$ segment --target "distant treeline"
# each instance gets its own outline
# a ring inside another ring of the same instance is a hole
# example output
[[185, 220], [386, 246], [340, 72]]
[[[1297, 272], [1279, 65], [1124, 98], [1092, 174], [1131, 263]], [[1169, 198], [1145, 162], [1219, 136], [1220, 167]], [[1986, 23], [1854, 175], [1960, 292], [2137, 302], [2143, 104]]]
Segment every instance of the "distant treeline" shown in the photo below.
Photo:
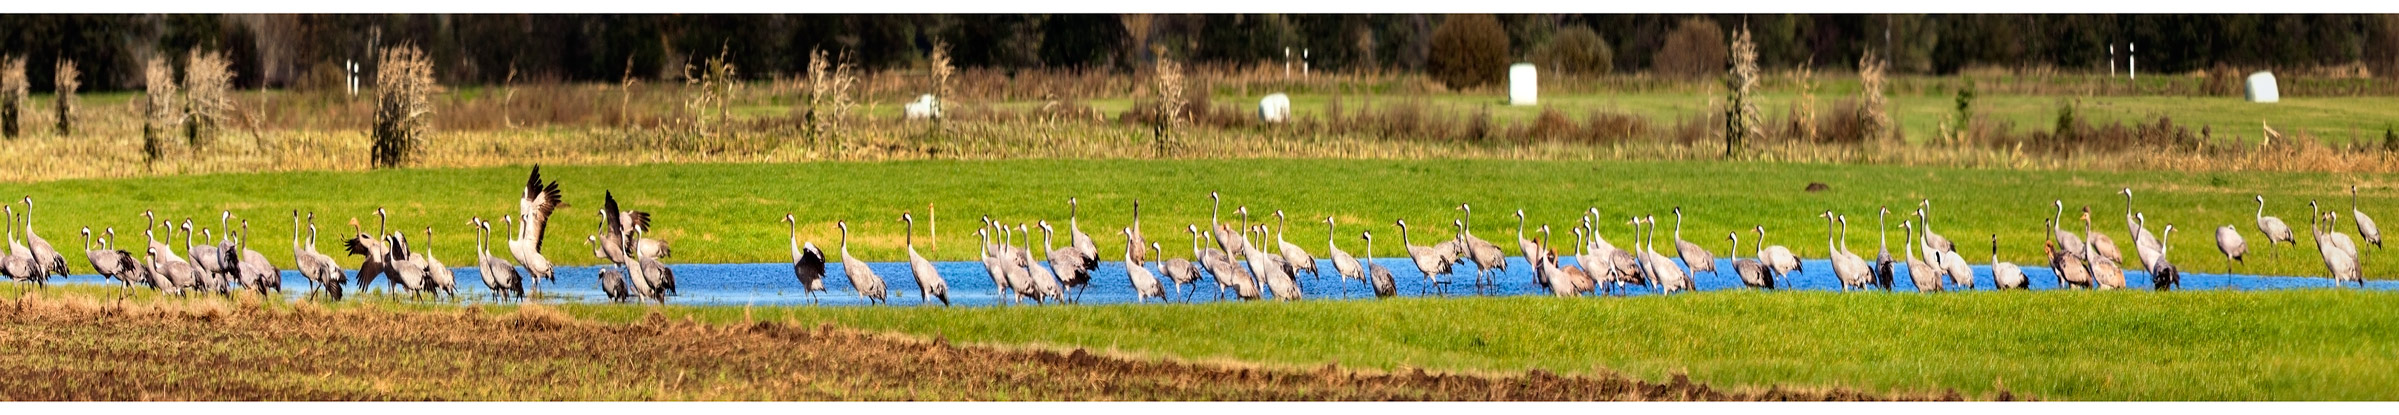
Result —
[[[371, 48], [410, 42], [429, 53], [443, 82], [496, 83], [510, 80], [616, 81], [675, 77], [686, 61], [724, 51], [745, 78], [804, 72], [811, 48], [847, 53], [862, 67], [872, 70], [914, 67], [938, 40], [951, 45], [957, 66], [1008, 69], [1134, 71], [1160, 47], [1171, 56], [1205, 65], [1281, 62], [1286, 47], [1307, 52], [1309, 65], [1323, 71], [1422, 71], [1430, 59], [1432, 34], [1450, 16], [1426, 15], [564, 15], [44, 15], [0, 14], [0, 55], [28, 56], [36, 91], [48, 88], [53, 59], [71, 58], [81, 66], [87, 89], [128, 89], [140, 84], [139, 61], [155, 55], [177, 60], [194, 47], [228, 51], [240, 86], [308, 87], [340, 85], [343, 61], [366, 58]], [[1649, 72], [1675, 32], [1697, 19], [1726, 34], [1746, 25], [1754, 33], [1762, 66], [1770, 71], [1804, 65], [1847, 70], [1868, 50], [1888, 57], [1897, 72], [1942, 74], [1980, 67], [2105, 71], [2110, 44], [2122, 58], [2135, 45], [2143, 71], [2180, 72], [2214, 67], [2271, 68], [2363, 64], [2382, 77], [2399, 71], [2399, 15], [1875, 15], [1859, 14], [1769, 15], [1499, 15], [1513, 59], [1530, 59], [1559, 33], [1581, 26], [1597, 34], [1609, 58], [1603, 65], [1617, 72]]]

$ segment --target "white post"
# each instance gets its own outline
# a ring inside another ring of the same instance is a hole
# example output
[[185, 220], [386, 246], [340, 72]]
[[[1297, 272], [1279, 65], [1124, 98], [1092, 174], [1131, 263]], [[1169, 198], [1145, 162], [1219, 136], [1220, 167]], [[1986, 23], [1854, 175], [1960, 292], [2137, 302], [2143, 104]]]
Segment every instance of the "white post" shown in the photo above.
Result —
[[2137, 79], [2137, 55], [2134, 53], [2137, 49], [2134, 43], [2128, 42], [2127, 55], [2127, 67], [2128, 79]]
[[348, 88], [349, 95], [354, 97], [357, 92], [359, 84], [358, 79], [358, 66], [354, 60], [345, 60], [346, 79]]
[[1285, 59], [1285, 77], [1288, 78], [1290, 74], [1291, 64], [1290, 60], [1291, 56], [1291, 52], [1289, 47], [1283, 48], [1283, 52]]
[[1307, 76], [1310, 74], [1308, 58], [1309, 60], [1309, 50], [1303, 47], [1302, 52], [1302, 57], [1301, 64], [1303, 77]]
[[2107, 45], [2107, 49], [2109, 74], [2110, 78], [2116, 73], [2116, 69], [2113, 44], [2112, 43]]

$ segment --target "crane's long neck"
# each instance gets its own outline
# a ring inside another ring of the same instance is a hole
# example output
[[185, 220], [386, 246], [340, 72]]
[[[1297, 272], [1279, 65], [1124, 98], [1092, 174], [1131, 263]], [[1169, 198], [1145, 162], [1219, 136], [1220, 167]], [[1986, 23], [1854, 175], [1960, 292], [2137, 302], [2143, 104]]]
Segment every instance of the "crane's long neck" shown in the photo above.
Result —
[[1846, 236], [1847, 228], [1846, 223], [1844, 220], [1841, 224], [1841, 236], [1840, 238], [1843, 251], [1848, 251], [1846, 247]]
[[223, 229], [228, 231], [228, 233], [220, 236], [220, 242], [230, 240], [232, 236], [231, 228], [229, 226], [229, 217], [220, 215], [220, 227], [216, 229]]
[[1080, 232], [1079, 227], [1078, 214], [1079, 206], [1078, 204], [1070, 203], [1070, 230], [1076, 232]]
[[2170, 250], [2170, 243], [2167, 243], [2170, 239], [2171, 234], [2174, 229], [2170, 227], [2163, 230], [2161, 234], [2159, 243], [2160, 247], [2160, 257], [2164, 257]]
[[1373, 261], [1372, 249], [1372, 239], [1369, 235], [1365, 240], [1364, 254], [1367, 266], [1371, 266]]
[[1683, 216], [1678, 209], [1675, 213], [1677, 220], [1677, 225], [1674, 229], [1674, 240], [1683, 240], [1680, 234], [1682, 228]]
[[797, 240], [796, 227], [796, 221], [789, 221], [787, 229], [787, 233], [789, 237], [789, 242], [790, 250], [796, 259], [802, 253], [799, 241]]
[[1997, 252], [1998, 244], [1995, 237], [1991, 240], [1991, 263], [1995, 265], [1999, 262]]
[[1835, 253], [1839, 252], [1835, 243], [1835, 232], [1834, 225], [1836, 220], [1828, 215], [1826, 216], [1827, 222], [1827, 238], [1828, 252]]
[[1519, 215], [1519, 226], [1517, 230], [1516, 235], [1520, 240], [1525, 238], [1525, 218], [1521, 215]]
[[1906, 249], [1901, 249], [1904, 253], [1906, 260], [1912, 263], [1917, 260], [1914, 252], [1916, 248], [1913, 228], [1903, 223], [1903, 231], [1905, 238]]
[[1334, 247], [1334, 243], [1335, 239], [1334, 234], [1336, 225], [1332, 222], [1328, 220], [1327, 246], [1328, 244], [1327, 251], [1330, 252]]
[[1276, 231], [1276, 235], [1278, 242], [1284, 242], [1284, 236], [1287, 235], [1287, 217], [1278, 214], [1278, 223]]
[[2264, 207], [2264, 202], [2261, 198], [2257, 200], [2258, 203], [2258, 207], [2256, 211], [2255, 218], [2261, 221], [2263, 220], [2262, 212]]
[[1211, 217], [1211, 228], [1221, 227], [1221, 222], [1220, 218], [1221, 214], [1221, 199], [1215, 198], [1212, 197], [1213, 206]]
[[912, 234], [913, 224], [912, 220], [910, 221], [905, 221], [904, 230], [904, 244], [908, 249], [913, 250]]
[[1726, 252], [1733, 257], [1728, 259], [1738, 259], [1738, 252], [1739, 242], [1737, 238], [1737, 233], [1735, 236], [1731, 237], [1732, 244], [1732, 248]]
[[[2084, 250], [2087, 258], [2089, 251], [2095, 250], [2097, 242], [2095, 238], [2085, 237], [2085, 244], [2086, 246]], [[2085, 217], [2085, 235], [2091, 235], [2091, 222]]]
[[1929, 216], [1930, 212], [1929, 203], [1925, 203], [1919, 214], [1919, 220], [1922, 224], [1922, 235], [1928, 239], [1934, 233], [1931, 228]]
[[[2053, 233], [2062, 232], [2062, 203], [2055, 208], [2051, 222]], [[2262, 216], [2262, 201], [2260, 211]]]
[[848, 255], [847, 244], [847, 236], [849, 232], [846, 226], [841, 228], [841, 250], [846, 257]]
[[2125, 212], [2124, 214], [2128, 224], [2132, 226], [2139, 226], [2133, 221], [2135, 220], [2132, 207], [2132, 197], [2129, 193], [2125, 193]]
[[1764, 233], [1760, 230], [1758, 233], [1758, 240], [1753, 248], [1754, 257], [1763, 261], [1763, 249], [1767, 244], [1764, 238]]
[[293, 249], [296, 251], [301, 250], [302, 242], [300, 230], [301, 225], [299, 217], [295, 214], [293, 218], [292, 239]]
[[1403, 225], [1399, 227], [1400, 232], [1403, 242], [1403, 247], [1409, 246], [1413, 244], [1409, 240], [1407, 229], [1408, 228]]
[[1471, 236], [1470, 230], [1471, 220], [1471, 209], [1464, 209], [1464, 216], [1460, 223], [1460, 232], [1461, 238]]
[[1887, 250], [1887, 211], [1882, 212], [1878, 212], [1878, 248], [1883, 248]]

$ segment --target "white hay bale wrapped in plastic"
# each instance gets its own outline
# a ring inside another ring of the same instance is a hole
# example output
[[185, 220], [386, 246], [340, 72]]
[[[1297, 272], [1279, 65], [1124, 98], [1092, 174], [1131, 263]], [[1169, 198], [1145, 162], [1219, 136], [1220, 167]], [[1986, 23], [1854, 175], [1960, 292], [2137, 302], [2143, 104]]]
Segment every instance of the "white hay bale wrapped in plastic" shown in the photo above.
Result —
[[2279, 101], [2278, 85], [2273, 74], [2266, 71], [2259, 71], [2249, 75], [2246, 80], [2245, 97], [2249, 102], [2264, 103], [2274, 103]]
[[1535, 65], [1528, 63], [1518, 63], [1511, 66], [1509, 73], [1509, 93], [1511, 105], [1525, 106], [1536, 105], [1537, 95], [1537, 82]]
[[923, 120], [940, 118], [941, 114], [935, 97], [930, 94], [922, 94], [917, 101], [904, 105], [905, 120]]
[[1291, 115], [1291, 103], [1287, 95], [1283, 93], [1274, 93], [1266, 96], [1259, 103], [1259, 114], [1261, 121], [1271, 123], [1279, 123], [1288, 120]]

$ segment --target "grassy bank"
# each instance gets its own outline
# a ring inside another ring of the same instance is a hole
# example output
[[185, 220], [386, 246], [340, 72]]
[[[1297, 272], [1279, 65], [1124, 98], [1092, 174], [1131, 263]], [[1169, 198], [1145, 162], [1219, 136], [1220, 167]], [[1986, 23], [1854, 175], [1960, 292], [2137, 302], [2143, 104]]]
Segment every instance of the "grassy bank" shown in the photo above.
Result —
[[[1513, 248], [1515, 208], [1525, 210], [1533, 227], [1549, 223], [1562, 241], [1589, 206], [1601, 210], [1600, 232], [1622, 247], [1632, 242], [1625, 219], [1635, 214], [1660, 216], [1659, 250], [1672, 251], [1672, 207], [1685, 208], [1684, 237], [1724, 256], [1724, 233], [1764, 225], [1769, 243], [1788, 246], [1804, 257], [1824, 257], [1826, 223], [1815, 215], [1829, 209], [1849, 216], [1852, 251], [1874, 252], [1876, 206], [1893, 208], [1891, 244], [1899, 244], [1898, 224], [1920, 199], [1933, 198], [1934, 230], [1954, 240], [1979, 264], [1989, 253], [1988, 235], [1998, 234], [2002, 259], [2037, 265], [2052, 199], [2066, 202], [2069, 227], [2079, 229], [2075, 208], [2093, 206], [2093, 229], [2110, 234], [2129, 252], [2119, 188], [2131, 188], [2154, 233], [2174, 223], [2173, 259], [2187, 270], [2223, 271], [2226, 262], [2214, 249], [2213, 227], [2233, 224], [2249, 238], [2253, 252], [2238, 272], [2313, 276], [2324, 272], [2311, 242], [2269, 249], [2254, 230], [2252, 194], [2265, 194], [2269, 215], [2281, 216], [2305, 237], [2308, 199], [2347, 210], [2347, 185], [2361, 185], [2361, 209], [2384, 218], [2399, 217], [2390, 176], [2282, 173], [2062, 172], [1759, 163], [1683, 162], [1247, 160], [1233, 161], [1025, 161], [544, 166], [545, 176], [560, 181], [569, 205], [556, 215], [544, 253], [555, 263], [595, 264], [581, 240], [595, 228], [602, 193], [611, 191], [627, 208], [655, 212], [653, 237], [673, 243], [676, 263], [787, 262], [786, 211], [798, 218], [800, 237], [834, 252], [840, 240], [834, 221], [851, 222], [851, 253], [872, 261], [902, 261], [902, 211], [939, 221], [939, 244], [920, 227], [919, 250], [936, 259], [963, 260], [977, 254], [972, 232], [983, 214], [1011, 224], [1049, 220], [1063, 234], [1068, 228], [1066, 198], [1080, 197], [1082, 229], [1096, 238], [1105, 259], [1124, 248], [1114, 231], [1130, 224], [1132, 200], [1143, 201], [1144, 235], [1177, 253], [1188, 252], [1184, 225], [1209, 223], [1209, 191], [1222, 192], [1227, 222], [1234, 207], [1249, 206], [1256, 221], [1270, 221], [1276, 208], [1292, 216], [1289, 240], [1321, 255], [1325, 216], [1338, 217], [1341, 247], [1363, 255], [1357, 232], [1373, 230], [1381, 256], [1398, 256], [1396, 218], [1409, 220], [1416, 243], [1450, 237], [1459, 202], [1475, 206], [1475, 234]], [[336, 251], [354, 216], [373, 233], [377, 206], [391, 212], [390, 228], [420, 239], [426, 226], [437, 232], [429, 245], [445, 258], [472, 258], [471, 216], [492, 220], [512, 213], [526, 167], [495, 168], [231, 174], [135, 179], [73, 180], [0, 186], [0, 195], [36, 197], [36, 231], [65, 252], [81, 250], [78, 227], [117, 228], [120, 248], [139, 248], [143, 209], [213, 228], [218, 211], [229, 210], [253, 223], [252, 247], [289, 266], [290, 211], [317, 212], [321, 251]], [[2364, 273], [2381, 279], [2398, 275], [2368, 246]], [[1829, 192], [1803, 192], [1809, 183], [1827, 183]], [[88, 269], [78, 255], [70, 255], [78, 273]]]
[[[1300, 388], [1269, 394], [1245, 391], [1258, 379], [1306, 378], [1332, 363], [1344, 369], [1410, 374], [1414, 369], [1505, 378], [1536, 369], [1578, 378], [1676, 384], [1677, 373], [1726, 391], [1813, 391], [1797, 399], [1824, 399], [1826, 393], [1894, 397], [1947, 395], [1985, 400], [2007, 394], [2049, 400], [2388, 400], [2399, 378], [2398, 294], [2336, 290], [2260, 292], [1985, 292], [1931, 296], [1887, 293], [1719, 292], [1628, 299], [1470, 298], [1179, 305], [951, 308], [553, 305], [522, 312], [515, 306], [460, 308], [371, 301], [326, 306], [215, 300], [161, 300], [145, 293], [120, 308], [197, 311], [111, 311], [108, 300], [73, 300], [93, 288], [64, 288], [29, 303], [83, 313], [17, 312], [5, 327], [18, 342], [52, 342], [47, 353], [0, 364], [81, 373], [119, 366], [115, 358], [94, 362], [56, 358], [87, 347], [133, 350], [207, 340], [259, 347], [212, 348], [244, 368], [239, 379], [343, 396], [447, 396], [459, 398], [746, 399], [757, 397], [1023, 399], [1270, 399], [1275, 396], [1426, 398], [1444, 395], [1406, 386], [1382, 389]], [[1088, 350], [1141, 362], [1160, 358], [1266, 369], [1253, 375], [1145, 371], [1091, 368], [1143, 365], [1000, 365], [992, 371], [916, 369], [853, 373], [889, 360], [958, 355], [923, 351], [924, 342], [847, 342], [867, 355], [860, 364], [838, 359], [837, 347], [776, 345], [756, 337], [808, 341], [807, 329], [829, 324], [872, 332], [896, 332], [975, 348]], [[514, 379], [546, 372], [580, 380], [552, 387], [430, 378], [416, 371], [364, 371], [380, 365], [455, 368], [467, 379]], [[1056, 383], [1063, 392], [1123, 383], [1152, 386], [1081, 395], [991, 387], [981, 381], [996, 376]], [[528, 359], [495, 367], [447, 350], [507, 350]], [[158, 378], [169, 384], [216, 385], [224, 376], [184, 373]], [[651, 355], [614, 352], [667, 346], [680, 352]], [[1088, 373], [1090, 377], [1044, 378], [1044, 370]], [[1566, 399], [1614, 399], [1606, 392], [1579, 392]], [[597, 325], [559, 325], [555, 312]], [[107, 334], [146, 330], [175, 334], [166, 337]], [[421, 344], [435, 347], [382, 349], [390, 344]], [[301, 384], [290, 376], [336, 380]], [[955, 379], [930, 381], [927, 370]], [[777, 368], [760, 374], [742, 365]]]

